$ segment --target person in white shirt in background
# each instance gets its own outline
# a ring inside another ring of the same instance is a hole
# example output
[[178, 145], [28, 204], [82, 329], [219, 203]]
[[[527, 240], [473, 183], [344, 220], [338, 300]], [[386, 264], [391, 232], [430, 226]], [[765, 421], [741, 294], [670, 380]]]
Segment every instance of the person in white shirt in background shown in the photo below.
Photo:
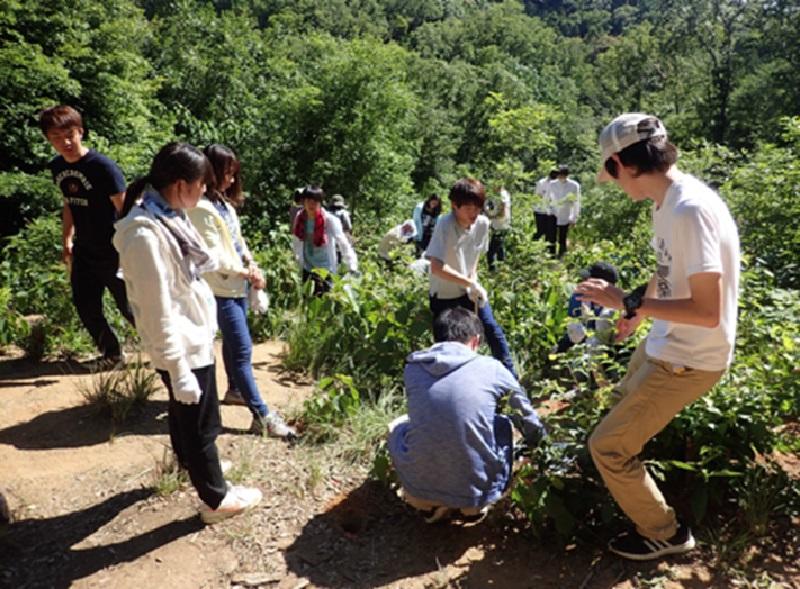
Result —
[[555, 180], [558, 174], [558, 170], [551, 170], [548, 176], [543, 177], [537, 181], [535, 189], [536, 200], [533, 207], [536, 225], [536, 232], [533, 239], [538, 240], [545, 236], [546, 240], [553, 230], [555, 230], [555, 216], [552, 211], [550, 205], [549, 187], [551, 182]]
[[487, 263], [489, 271], [494, 271], [496, 266], [496, 261], [505, 262], [505, 249], [504, 244], [506, 235], [511, 226], [511, 198], [510, 194], [504, 187], [500, 187], [498, 193], [499, 198], [488, 199], [484, 207], [484, 212], [491, 222], [491, 236], [487, 254]]
[[681, 410], [709, 391], [716, 384], [732, 361], [736, 334], [740, 257], [738, 229], [724, 201], [702, 181], [677, 169], [677, 148], [667, 140], [667, 131], [658, 117], [632, 112], [616, 118], [604, 128], [599, 137], [602, 166], [598, 181], [613, 181], [634, 201], [652, 200], [656, 270], [648, 282], [628, 294], [604, 279], [590, 278], [575, 288], [583, 300], [609, 308], [624, 309], [624, 317], [617, 321], [617, 341], [633, 333], [644, 318], [653, 318], [652, 327], [629, 360], [627, 374], [616, 388], [622, 397], [595, 429], [588, 442], [592, 457], [612, 496], [636, 527], [611, 540], [608, 549], [628, 559], [645, 560], [691, 550], [696, 544], [688, 526], [677, 520], [675, 510], [669, 506], [638, 456], [647, 441], [664, 429]]
[[391, 228], [382, 238], [378, 246], [378, 255], [386, 264], [389, 269], [393, 269], [394, 263], [390, 255], [391, 251], [398, 247], [410, 243], [417, 235], [416, 227], [413, 219], [408, 219], [402, 223]]
[[551, 255], [556, 253], [556, 240], [558, 243], [558, 258], [563, 257], [567, 251], [567, 239], [569, 228], [575, 224], [579, 218], [581, 206], [581, 185], [576, 181], [569, 178], [569, 168], [565, 165], [560, 165], [558, 171], [557, 178], [548, 185], [551, 209], [555, 217], [555, 227], [551, 226], [551, 230], [548, 236], [549, 248]]

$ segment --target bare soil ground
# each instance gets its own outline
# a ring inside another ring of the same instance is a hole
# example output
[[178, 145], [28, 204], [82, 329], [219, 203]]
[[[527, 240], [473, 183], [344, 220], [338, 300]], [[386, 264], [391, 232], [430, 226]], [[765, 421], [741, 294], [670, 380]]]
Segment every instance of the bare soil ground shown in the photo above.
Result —
[[[0, 482], [16, 521], [0, 531], [0, 587], [56, 587], [169, 588], [256, 587], [299, 589], [304, 587], [403, 588], [466, 587], [483, 588], [554, 588], [709, 587], [754, 586], [760, 576], [764, 587], [800, 587], [796, 525], [781, 542], [753, 559], [750, 581], [726, 573], [707, 549], [679, 558], [640, 564], [625, 563], [605, 553], [599, 540], [596, 547], [543, 545], [535, 540], [525, 524], [499, 507], [479, 526], [426, 525], [382, 486], [368, 481], [363, 467], [338, 460], [335, 446], [294, 446], [245, 434], [250, 418], [246, 408], [222, 406], [224, 432], [218, 440], [221, 455], [235, 461], [230, 479], [258, 486], [264, 493], [263, 503], [250, 513], [207, 528], [197, 518], [198, 500], [189, 486], [163, 498], [152, 491], [159, 467], [168, 453], [165, 391], [161, 391], [126, 426], [117, 428], [84, 404], [78, 385], [89, 377], [76, 363], [34, 363], [0, 358]], [[311, 391], [311, 383], [280, 369], [281, 343], [257, 345], [253, 361], [260, 388], [270, 406], [290, 414]], [[221, 368], [217, 373], [220, 393], [226, 388]]]

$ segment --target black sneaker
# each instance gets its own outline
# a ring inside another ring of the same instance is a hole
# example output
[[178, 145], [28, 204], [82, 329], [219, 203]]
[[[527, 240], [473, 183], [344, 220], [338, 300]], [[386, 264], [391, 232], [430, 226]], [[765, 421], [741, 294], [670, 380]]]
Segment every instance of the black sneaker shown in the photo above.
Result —
[[647, 538], [633, 531], [623, 533], [610, 541], [609, 546], [610, 551], [628, 559], [640, 561], [658, 558], [665, 555], [685, 553], [695, 548], [695, 541], [689, 527], [683, 524], [679, 524], [677, 532], [667, 540], [656, 540]]

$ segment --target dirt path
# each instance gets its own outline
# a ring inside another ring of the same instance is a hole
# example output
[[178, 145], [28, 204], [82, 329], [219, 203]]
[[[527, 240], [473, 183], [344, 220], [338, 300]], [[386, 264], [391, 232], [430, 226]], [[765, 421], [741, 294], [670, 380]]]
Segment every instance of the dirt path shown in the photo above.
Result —
[[[495, 509], [486, 522], [474, 527], [427, 526], [382, 487], [367, 482], [362, 468], [332, 458], [336, 447], [289, 446], [243, 433], [250, 419], [246, 408], [222, 406], [225, 431], [217, 441], [222, 455], [235, 461], [230, 479], [260, 486], [265, 501], [255, 511], [212, 527], [204, 527], [197, 516], [197, 498], [189, 487], [163, 498], [150, 491], [168, 445], [165, 392], [161, 391], [129, 426], [114, 432], [107, 418], [98, 417], [84, 404], [77, 385], [88, 376], [63, 363], [30, 365], [0, 361], [0, 480], [18, 521], [0, 532], [0, 587], [93, 587], [134, 588], [265, 587], [283, 589], [310, 587], [380, 587], [413, 588], [456, 587], [537, 588], [722, 587], [706, 553], [669, 561], [630, 565], [608, 556], [603, 550], [541, 545], [502, 509]], [[289, 413], [310, 393], [310, 384], [280, 370], [281, 343], [257, 345], [254, 355], [255, 375], [270, 407]], [[786, 587], [798, 586], [797, 566], [782, 563], [771, 576]], [[221, 369], [218, 373], [220, 395], [225, 388]]]

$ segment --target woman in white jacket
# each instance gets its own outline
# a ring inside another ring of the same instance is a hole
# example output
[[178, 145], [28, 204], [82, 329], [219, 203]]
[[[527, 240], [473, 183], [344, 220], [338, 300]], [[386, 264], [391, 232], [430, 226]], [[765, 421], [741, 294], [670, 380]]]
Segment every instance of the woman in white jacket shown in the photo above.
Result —
[[204, 505], [199, 510], [204, 523], [214, 523], [255, 506], [261, 500], [261, 492], [255, 488], [232, 486], [224, 480], [215, 442], [221, 426], [215, 376], [213, 342], [217, 326], [213, 293], [199, 274], [215, 269], [216, 258], [206, 250], [199, 235], [183, 212], [195, 206], [214, 175], [208, 160], [196, 147], [183, 143], [170, 143], [162, 148], [153, 160], [149, 174], [130, 185], [126, 191], [121, 220], [117, 222], [114, 244], [118, 252], [129, 298], [143, 346], [169, 392], [168, 417], [171, 442], [179, 463], [188, 470], [191, 481]]
[[239, 221], [233, 205], [241, 205], [244, 200], [242, 193], [241, 166], [236, 154], [229, 148], [218, 144], [211, 144], [203, 150], [214, 171], [215, 181], [207, 186], [206, 192], [195, 208], [187, 210], [188, 217], [203, 238], [206, 246], [218, 259], [218, 269], [203, 274], [216, 298], [217, 320], [223, 338], [222, 351], [228, 386], [222, 403], [246, 405], [254, 417], [249, 431], [260, 435], [266, 433], [274, 437], [290, 439], [296, 436], [294, 429], [287, 426], [278, 414], [270, 411], [260, 395], [252, 370], [252, 342], [247, 321], [248, 299], [248, 288], [264, 289], [265, 281], [249, 250], [241, 233]]

